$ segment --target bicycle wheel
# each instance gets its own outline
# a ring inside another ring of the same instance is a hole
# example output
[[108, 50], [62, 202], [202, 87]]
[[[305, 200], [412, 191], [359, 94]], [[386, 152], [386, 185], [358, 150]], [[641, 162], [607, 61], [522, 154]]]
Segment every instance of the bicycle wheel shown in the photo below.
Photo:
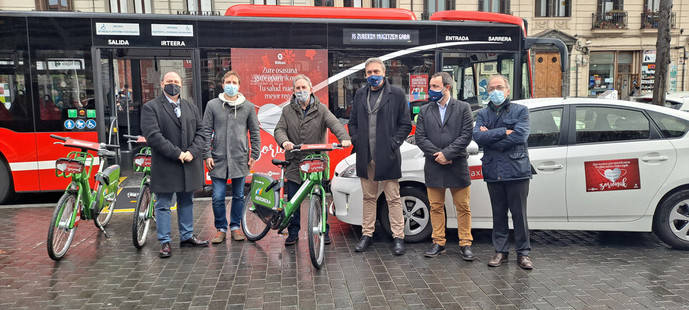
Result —
[[132, 240], [135, 247], [139, 249], [144, 246], [150, 226], [149, 208], [152, 208], [151, 203], [152, 193], [148, 184], [144, 184], [141, 188], [137, 198], [137, 205], [133, 216], [132, 231]]
[[242, 230], [246, 237], [250, 241], [257, 241], [263, 238], [267, 233], [270, 229], [270, 224], [263, 222], [259, 216], [253, 211], [250, 210], [253, 205], [250, 197], [247, 196], [243, 212], [241, 224]]
[[75, 194], [66, 192], [59, 200], [54, 210], [50, 225], [48, 232], [47, 243], [47, 248], [50, 258], [56, 261], [60, 260], [66, 253], [70, 246], [77, 228], [76, 224], [71, 230], [69, 226], [74, 211], [78, 206], [77, 198]]
[[311, 261], [314, 267], [320, 269], [323, 265], [325, 253], [324, 254], [325, 244], [324, 234], [322, 231], [323, 223], [327, 220], [322, 217], [322, 204], [323, 198], [320, 193], [317, 194], [313, 194], [311, 198], [308, 217], [308, 224], [307, 229], [309, 250]]
[[[109, 186], [106, 186], [100, 183], [97, 197], [103, 197], [103, 204], [97, 214], [96, 219], [101, 226], [105, 228], [105, 227], [110, 221], [114, 212], [117, 196], [117, 187], [115, 187], [115, 190], [111, 190]], [[101, 196], [101, 191], [103, 192], [102, 195], [104, 196]]]

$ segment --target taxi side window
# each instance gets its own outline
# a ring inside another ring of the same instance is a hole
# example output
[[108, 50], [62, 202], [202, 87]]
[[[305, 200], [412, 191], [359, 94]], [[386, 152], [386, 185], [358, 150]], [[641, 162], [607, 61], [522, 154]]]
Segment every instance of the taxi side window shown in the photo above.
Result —
[[689, 129], [689, 121], [669, 115], [656, 112], [652, 111], [648, 111], [651, 117], [659, 127], [664, 138], [678, 138], [684, 136]]
[[645, 139], [650, 138], [650, 124], [648, 119], [642, 112], [624, 109], [612, 108], [590, 107], [576, 107], [576, 143], [583, 143], [606, 142]]
[[528, 139], [528, 147], [535, 147], [554, 146], [559, 144], [561, 122], [563, 110], [562, 108], [554, 108], [552, 109], [541, 110], [530, 112], [529, 116], [530, 120], [530, 133]]

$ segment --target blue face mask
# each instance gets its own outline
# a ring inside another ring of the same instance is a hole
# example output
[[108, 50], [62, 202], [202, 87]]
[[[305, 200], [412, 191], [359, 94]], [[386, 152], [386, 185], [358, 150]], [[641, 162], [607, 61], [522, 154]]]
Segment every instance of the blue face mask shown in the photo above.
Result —
[[383, 76], [373, 75], [372, 75], [367, 78], [367, 80], [368, 84], [373, 87], [378, 87], [381, 83], [383, 79]]
[[295, 97], [298, 103], [303, 103], [310, 99], [310, 92], [306, 91], [296, 91], [295, 93]]
[[504, 102], [506, 98], [504, 92], [499, 90], [493, 90], [493, 91], [489, 93], [489, 98], [492, 103], [496, 106], [501, 106]]
[[231, 97], [237, 95], [238, 91], [238, 86], [234, 84], [225, 84], [224, 87], [224, 93]]
[[442, 91], [436, 91], [429, 89], [428, 93], [429, 95], [429, 101], [434, 102], [438, 102], [441, 98], [442, 100], [443, 95]]

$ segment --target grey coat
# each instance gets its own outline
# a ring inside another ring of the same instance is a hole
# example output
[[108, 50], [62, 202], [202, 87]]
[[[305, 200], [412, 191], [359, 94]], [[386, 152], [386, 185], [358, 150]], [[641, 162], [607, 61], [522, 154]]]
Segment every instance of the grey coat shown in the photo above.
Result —
[[[467, 160], [468, 154], [466, 149], [472, 138], [473, 120], [470, 107], [468, 103], [454, 99], [449, 99], [445, 113], [445, 122], [441, 122], [438, 104], [434, 102], [429, 103], [422, 107], [418, 116], [415, 138], [417, 146], [423, 151], [426, 159], [424, 168], [426, 187], [455, 188], [465, 188], [471, 184]], [[453, 162], [448, 165], [442, 165], [436, 162], [433, 153], [442, 152], [446, 159]]]
[[[225, 179], [244, 177], [249, 174], [248, 162], [249, 156], [255, 160], [259, 159], [261, 142], [259, 126], [254, 105], [247, 100], [237, 106], [232, 106], [218, 98], [208, 101], [203, 119], [204, 127], [204, 136], [207, 143], [203, 159], [213, 158], [215, 166], [209, 173], [211, 177]], [[249, 154], [249, 144], [247, 140], [247, 130], [250, 134], [251, 150]]]
[[[152, 150], [151, 181], [151, 191], [158, 193], [191, 192], [201, 188], [203, 181], [203, 167], [202, 158], [205, 142], [202, 133], [202, 121], [201, 116], [196, 105], [190, 103], [184, 99], [180, 99], [181, 117], [177, 118], [175, 114], [173, 105], [166, 99], [165, 95], [161, 95], [143, 105], [141, 116], [141, 126], [143, 134]], [[182, 164], [178, 158], [182, 151], [189, 151], [193, 156], [193, 161]]]
[[[274, 135], [277, 143], [281, 147], [284, 142], [289, 141], [295, 144], [315, 144], [326, 143], [327, 139], [327, 129], [330, 129], [340, 141], [351, 139], [345, 128], [326, 106], [320, 103], [317, 97], [316, 98], [312, 93], [310, 107], [305, 117], [300, 105], [295, 99], [294, 94], [289, 104], [283, 108], [282, 113], [275, 130]], [[301, 183], [298, 166], [300, 161], [310, 153], [307, 152], [286, 152], [285, 157], [290, 163], [286, 170], [286, 176], [289, 181]]]

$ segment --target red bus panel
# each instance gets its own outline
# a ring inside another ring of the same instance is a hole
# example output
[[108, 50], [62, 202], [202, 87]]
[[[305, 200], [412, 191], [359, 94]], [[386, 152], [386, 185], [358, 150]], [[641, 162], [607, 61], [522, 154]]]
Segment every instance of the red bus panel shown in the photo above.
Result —
[[390, 20], [418, 20], [412, 11], [404, 9], [388, 8], [351, 8], [329, 7], [295, 6], [254, 5], [248, 4], [239, 4], [229, 7], [226, 11], [225, 16], [265, 17], [294, 18], [318, 18], [341, 19], [367, 19]]

